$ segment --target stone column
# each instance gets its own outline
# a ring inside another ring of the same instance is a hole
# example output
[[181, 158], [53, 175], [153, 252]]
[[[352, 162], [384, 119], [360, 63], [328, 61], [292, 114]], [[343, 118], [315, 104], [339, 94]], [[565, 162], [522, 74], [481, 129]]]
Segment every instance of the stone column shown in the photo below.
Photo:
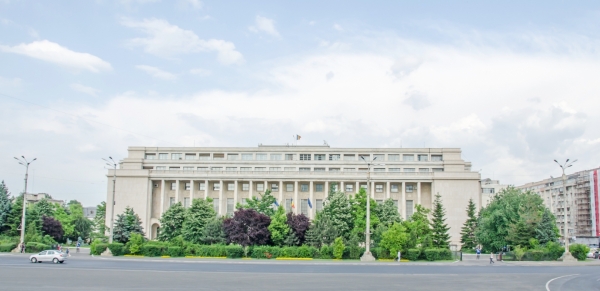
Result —
[[356, 187], [354, 192], [357, 193], [360, 191], [360, 182], [356, 182]]
[[234, 209], [236, 204], [237, 206], [238, 201], [238, 180], [235, 180], [234, 183], [234, 202], [233, 200], [234, 207]]
[[370, 181], [371, 184], [366, 186], [368, 190], [370, 187], [370, 197], [374, 199], [375, 197], [375, 183], [374, 181]]
[[299, 203], [298, 196], [298, 181], [295, 181], [294, 184], [294, 197], [292, 201], [295, 205], [294, 205], [295, 207], [293, 208], [294, 214], [298, 214]]
[[205, 180], [204, 183], [205, 187], [204, 192], [204, 199], [207, 199], [208, 197], [208, 189], [209, 187], [208, 180]]
[[253, 195], [253, 181], [249, 181], [249, 194], [248, 199], [251, 199]]
[[178, 180], [176, 180], [176, 193], [175, 197], [176, 195], [175, 203], [181, 202], [179, 201], [180, 199], [180, 195], [179, 197], [180, 191], [180, 181]]
[[223, 189], [224, 183], [223, 185], [223, 180], [220, 180], [219, 183], [220, 184], [219, 191], [219, 215], [223, 215], [223, 196]]
[[420, 206], [421, 204], [421, 182], [417, 182], [417, 202]]
[[405, 183], [404, 181], [400, 183], [401, 189], [401, 200], [399, 204], [401, 204], [401, 209], [402, 217], [405, 221], [406, 217], [406, 196], [405, 187]]
[[[315, 203], [314, 198], [314, 188], [313, 190], [314, 185], [312, 179], [309, 183], [309, 197], [311, 204]], [[312, 219], [314, 218], [313, 211], [313, 209], [309, 207], [309, 218]]]
[[283, 200], [284, 195], [283, 194], [283, 181], [280, 181], [279, 184], [279, 199], [278, 203], [281, 205], [285, 205]]
[[327, 193], [329, 192], [329, 186], [330, 188], [329, 183], [329, 181], [326, 181], [324, 187], [324, 192]]
[[266, 192], [268, 188], [268, 181], [264, 181], [264, 186], [263, 193], [267, 193]]
[[193, 201], [194, 191], [194, 180], [190, 180], [190, 203], [189, 205], [190, 207]]
[[163, 212], [164, 214], [166, 191], [165, 192], [166, 183], [164, 179], [162, 180], [161, 181], [161, 195], [160, 202], [161, 200], [160, 211], [160, 215], [162, 216]]
[[345, 194], [346, 190], [345, 192], [345, 187], [344, 182], [340, 182], [340, 191]]
[[386, 199], [390, 199], [391, 197], [391, 188], [390, 190], [391, 184], [389, 180], [386, 184]]

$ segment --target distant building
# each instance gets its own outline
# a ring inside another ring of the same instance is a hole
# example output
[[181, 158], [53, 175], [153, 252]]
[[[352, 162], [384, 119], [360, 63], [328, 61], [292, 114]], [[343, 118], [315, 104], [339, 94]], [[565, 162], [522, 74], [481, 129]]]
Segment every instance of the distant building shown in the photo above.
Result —
[[494, 195], [495, 195], [504, 189], [505, 189], [509, 186], [508, 185], [500, 184], [499, 180], [493, 180], [489, 178], [488, 178], [481, 180], [482, 196], [482, 207], [484, 207], [489, 204], [490, 201]]
[[49, 201], [48, 202], [61, 204], [62, 206], [65, 202], [62, 200], [56, 200], [52, 198], [49, 194], [45, 193], [36, 193], [38, 194], [32, 193], [28, 193], [24, 195], [28, 205], [37, 203], [38, 202], [43, 199], [47, 199]]
[[88, 218], [88, 219], [92, 220], [95, 218], [97, 210], [97, 207], [83, 207], [83, 211], [84, 217]]

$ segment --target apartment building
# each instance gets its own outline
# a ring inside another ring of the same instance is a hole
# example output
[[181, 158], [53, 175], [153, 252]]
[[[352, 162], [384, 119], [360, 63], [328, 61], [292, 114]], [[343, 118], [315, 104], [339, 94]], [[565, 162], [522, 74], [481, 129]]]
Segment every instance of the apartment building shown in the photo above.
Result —
[[[186, 148], [164, 147], [130, 147], [126, 158], [120, 161], [116, 173], [115, 216], [130, 205], [139, 214], [148, 238], [154, 238], [160, 225], [159, 219], [169, 206], [179, 202], [189, 208], [193, 199], [209, 197], [213, 199], [214, 207], [218, 215], [232, 215], [237, 203], [244, 204], [246, 200], [270, 190], [280, 205], [295, 213], [303, 213], [312, 219], [322, 207], [330, 186], [349, 195], [355, 194], [360, 187], [367, 189], [367, 161], [375, 159], [370, 174], [372, 182], [368, 194], [379, 203], [392, 198], [403, 218], [411, 216], [417, 203], [431, 209], [435, 193], [440, 193], [447, 211], [447, 222], [451, 228], [452, 243], [458, 244], [460, 240], [460, 229], [466, 218], [465, 209], [469, 199], [473, 199], [479, 208], [481, 204], [480, 174], [471, 170], [471, 164], [461, 159], [461, 150], [454, 148], [332, 148], [328, 145], [318, 146], [276, 146], [260, 145], [256, 147], [231, 148], [195, 147]], [[113, 170], [108, 170], [107, 209], [110, 214]]]
[[44, 199], [51, 203], [56, 203], [62, 205], [66, 202], [66, 201], [53, 199], [49, 194], [45, 193], [28, 193], [25, 195], [25, 199], [27, 203], [27, 205], [34, 204], [35, 204], [41, 200]]
[[481, 180], [482, 193], [482, 204], [480, 204], [484, 207], [488, 205], [493, 196], [494, 196], [501, 191], [507, 188], [509, 186], [504, 184], [500, 184], [499, 180], [493, 180], [489, 178], [486, 178]]

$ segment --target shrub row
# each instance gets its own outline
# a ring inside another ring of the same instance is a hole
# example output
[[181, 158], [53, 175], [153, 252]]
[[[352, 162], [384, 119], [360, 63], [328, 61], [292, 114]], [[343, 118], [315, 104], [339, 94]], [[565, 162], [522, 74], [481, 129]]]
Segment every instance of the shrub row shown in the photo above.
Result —
[[92, 243], [90, 246], [90, 253], [94, 255], [100, 255], [108, 248], [108, 244], [106, 243]]
[[589, 254], [590, 249], [587, 245], [579, 244], [574, 244], [570, 245], [569, 250], [573, 256], [577, 259], [581, 261], [586, 260], [587, 256], [588, 252]]
[[10, 252], [14, 249], [16, 248], [17, 244], [15, 243], [3, 243], [5, 244], [0, 244], [0, 252]]
[[40, 252], [44, 250], [47, 250], [51, 248], [51, 246], [41, 243], [31, 242], [29, 242], [25, 244], [25, 251], [28, 253], [35, 253]]
[[113, 256], [121, 256], [128, 253], [128, 251], [122, 243], [110, 243], [112, 244], [108, 244], [108, 248], [111, 252]]

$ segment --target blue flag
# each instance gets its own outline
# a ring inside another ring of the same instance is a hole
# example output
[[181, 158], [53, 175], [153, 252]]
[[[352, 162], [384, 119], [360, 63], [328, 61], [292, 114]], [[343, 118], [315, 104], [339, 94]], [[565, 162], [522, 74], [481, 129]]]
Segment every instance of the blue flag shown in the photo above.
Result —
[[310, 199], [308, 199], [308, 205], [312, 210], [312, 204]]
[[274, 203], [278, 208], [279, 206], [279, 205], [276, 199], [274, 202]]

